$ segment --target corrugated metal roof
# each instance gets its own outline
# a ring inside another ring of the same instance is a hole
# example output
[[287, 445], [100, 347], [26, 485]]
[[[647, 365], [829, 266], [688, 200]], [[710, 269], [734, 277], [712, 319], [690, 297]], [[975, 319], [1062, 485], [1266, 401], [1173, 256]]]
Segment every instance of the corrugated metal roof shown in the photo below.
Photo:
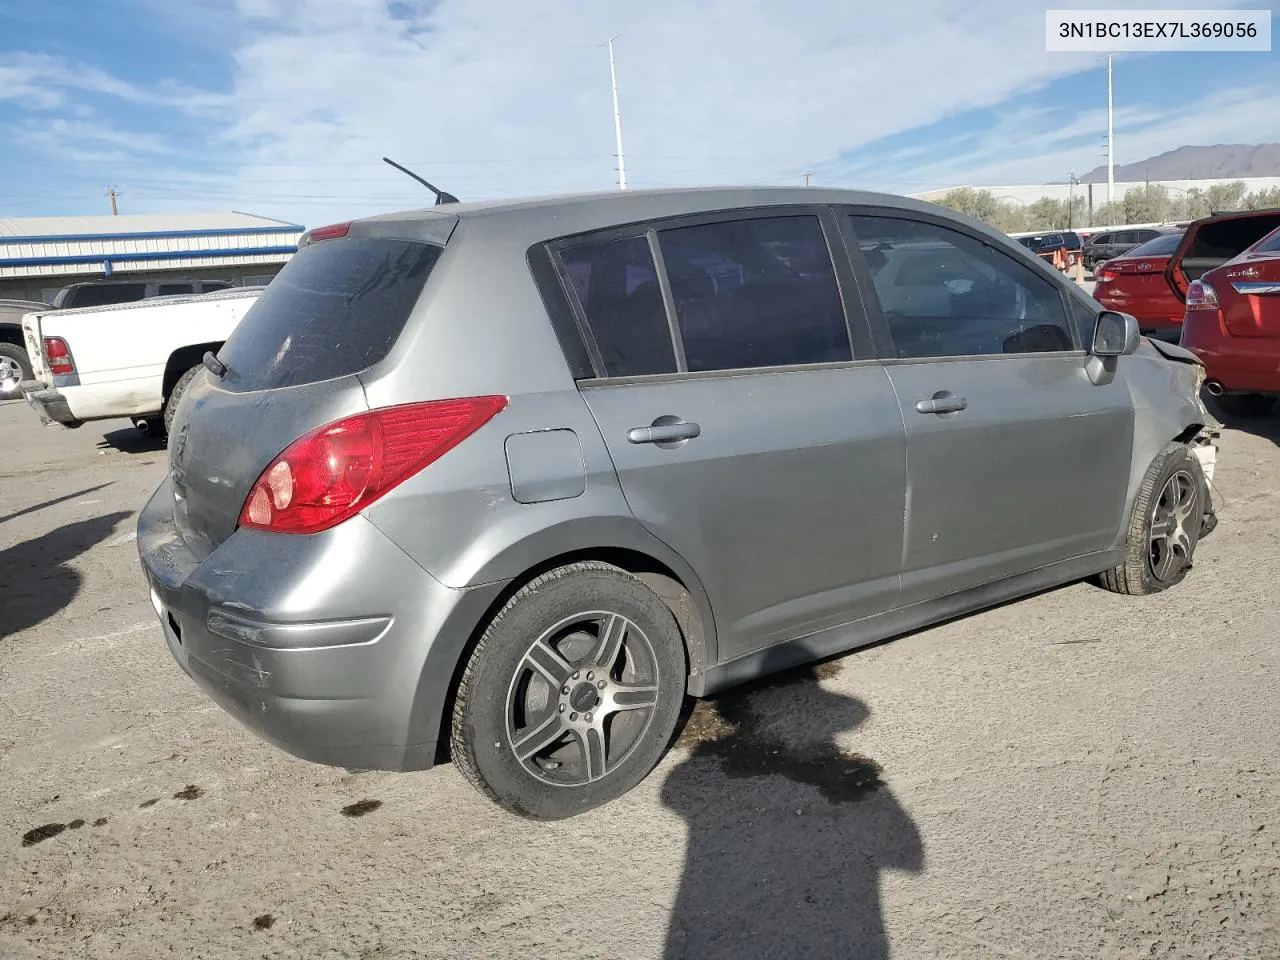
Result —
[[139, 233], [204, 231], [288, 226], [301, 230], [300, 225], [248, 214], [229, 213], [156, 214], [141, 214], [20, 218], [0, 218], [0, 237], [88, 236]]

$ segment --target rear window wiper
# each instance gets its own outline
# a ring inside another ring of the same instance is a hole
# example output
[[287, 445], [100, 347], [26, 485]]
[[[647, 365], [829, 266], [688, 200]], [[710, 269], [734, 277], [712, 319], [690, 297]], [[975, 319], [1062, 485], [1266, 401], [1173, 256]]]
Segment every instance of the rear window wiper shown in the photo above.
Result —
[[227, 365], [218, 359], [218, 358], [212, 351], [206, 351], [203, 356], [202, 361], [204, 367], [217, 378], [221, 379], [225, 377], [228, 371]]

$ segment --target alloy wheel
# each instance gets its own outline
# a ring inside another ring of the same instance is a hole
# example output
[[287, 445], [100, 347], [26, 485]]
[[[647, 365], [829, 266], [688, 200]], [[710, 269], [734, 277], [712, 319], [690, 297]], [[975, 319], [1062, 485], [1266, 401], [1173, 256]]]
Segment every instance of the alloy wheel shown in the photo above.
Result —
[[1180, 469], [1167, 479], [1153, 507], [1149, 531], [1148, 560], [1152, 575], [1161, 582], [1171, 582], [1189, 565], [1194, 544], [1191, 532], [1201, 520], [1195, 515], [1199, 500], [1196, 482], [1189, 472]]
[[507, 746], [525, 771], [545, 784], [566, 787], [581, 786], [604, 778], [627, 759], [643, 739], [657, 705], [660, 676], [652, 643], [640, 627], [623, 615], [605, 611], [588, 611], [563, 619], [532, 642], [521, 659], [509, 684], [506, 707]]

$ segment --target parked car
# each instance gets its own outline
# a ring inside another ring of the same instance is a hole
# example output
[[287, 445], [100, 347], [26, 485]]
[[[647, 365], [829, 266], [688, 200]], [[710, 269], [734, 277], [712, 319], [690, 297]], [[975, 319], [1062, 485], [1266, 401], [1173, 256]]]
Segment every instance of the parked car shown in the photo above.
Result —
[[175, 278], [157, 281], [113, 280], [99, 280], [74, 283], [61, 288], [54, 297], [53, 306], [62, 309], [99, 306], [131, 302], [157, 297], [180, 296], [211, 292], [232, 288], [233, 284], [227, 281], [180, 279]]
[[1106, 231], [1094, 235], [1085, 242], [1083, 250], [1085, 268], [1092, 270], [1099, 264], [1124, 254], [1136, 247], [1155, 239], [1165, 233], [1173, 232], [1167, 228], [1134, 228]]
[[1134, 318], [1109, 311], [1015, 242], [970, 218], [902, 197], [831, 190], [722, 189], [634, 192], [437, 207], [315, 229], [189, 386], [171, 424], [168, 474], [139, 515], [137, 544], [150, 595], [172, 657], [211, 698], [265, 738], [306, 759], [353, 768], [424, 769], [446, 748], [461, 771], [483, 794], [527, 818], [566, 818], [617, 797], [648, 775], [670, 743], [683, 700], [1068, 581], [1092, 577], [1117, 593], [1152, 594], [1181, 582], [1213, 517], [1205, 481], [1215, 461], [1216, 427], [1199, 401], [1200, 364], [1180, 347], [1141, 340]]
[[1180, 231], [1160, 235], [1095, 268], [1095, 297], [1105, 308], [1130, 314], [1136, 318], [1143, 335], [1178, 341], [1185, 306], [1165, 280], [1164, 271], [1182, 236]]
[[23, 394], [46, 424], [51, 421], [75, 428], [88, 421], [129, 417], [146, 433], [164, 436], [180, 398], [201, 365], [204, 353], [218, 349], [261, 292], [259, 288], [226, 290], [182, 297], [161, 297], [125, 304], [40, 311], [26, 314], [23, 325], [32, 377], [21, 385]]
[[21, 318], [31, 311], [51, 309], [47, 303], [9, 299], [0, 299], [0, 400], [14, 399], [20, 396], [20, 384], [33, 376], [22, 333]]
[[1181, 343], [1201, 358], [1208, 370], [1206, 388], [1224, 414], [1236, 416], [1260, 416], [1269, 412], [1280, 395], [1280, 209], [1215, 217], [1192, 224], [1167, 270], [1172, 288], [1186, 291]]
[[1045, 233], [1019, 237], [1018, 242], [1052, 265], [1057, 261], [1062, 264], [1061, 270], [1073, 268], [1080, 260], [1082, 253], [1082, 243], [1080, 237], [1072, 231], [1056, 231]]

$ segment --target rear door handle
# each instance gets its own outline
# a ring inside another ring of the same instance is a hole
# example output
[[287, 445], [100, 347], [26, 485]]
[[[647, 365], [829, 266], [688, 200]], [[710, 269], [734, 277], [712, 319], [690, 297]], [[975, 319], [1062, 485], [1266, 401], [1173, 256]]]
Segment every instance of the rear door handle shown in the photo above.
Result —
[[648, 426], [631, 428], [627, 434], [628, 441], [633, 444], [658, 443], [672, 442], [693, 439], [700, 435], [700, 425], [694, 422], [687, 422], [682, 421], [673, 423], [658, 423]]
[[944, 414], [962, 411], [967, 408], [967, 401], [963, 398], [954, 396], [947, 391], [938, 391], [932, 398], [918, 401], [915, 405], [917, 412], [923, 414]]

